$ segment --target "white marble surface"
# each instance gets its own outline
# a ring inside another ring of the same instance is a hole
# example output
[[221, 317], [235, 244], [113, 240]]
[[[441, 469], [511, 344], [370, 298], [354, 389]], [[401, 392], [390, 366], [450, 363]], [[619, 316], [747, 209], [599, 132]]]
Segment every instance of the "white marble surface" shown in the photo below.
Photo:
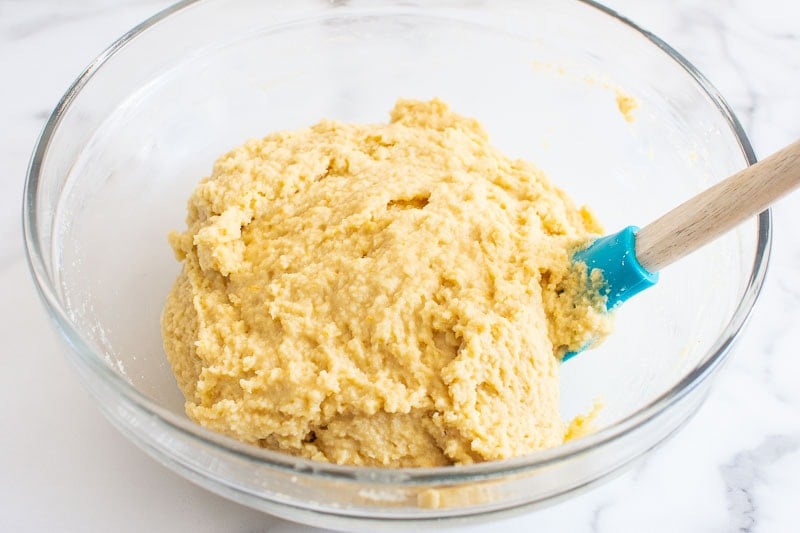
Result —
[[[0, 370], [0, 531], [175, 531], [288, 532], [309, 530], [248, 509], [209, 494], [159, 466], [117, 433], [101, 416], [68, 367], [31, 283], [23, 255], [19, 209], [26, 166], [34, 141], [52, 107], [73, 78], [96, 55], [125, 30], [169, 4], [166, 0], [87, 0], [79, 2], [0, 0], [0, 284], [5, 303], [0, 310], [0, 334], [5, 341]], [[637, 467], [613, 481], [569, 501], [542, 511], [489, 525], [469, 527], [462, 531], [569, 531], [578, 532], [665, 531], [797, 532], [797, 506], [800, 501], [800, 310], [800, 193], [775, 207], [775, 241], [770, 275], [751, 323], [702, 410], [679, 435]], [[791, 0], [647, 0], [610, 0], [609, 4], [669, 42], [705, 73], [738, 113], [758, 153], [763, 156], [800, 136], [800, 4]]]

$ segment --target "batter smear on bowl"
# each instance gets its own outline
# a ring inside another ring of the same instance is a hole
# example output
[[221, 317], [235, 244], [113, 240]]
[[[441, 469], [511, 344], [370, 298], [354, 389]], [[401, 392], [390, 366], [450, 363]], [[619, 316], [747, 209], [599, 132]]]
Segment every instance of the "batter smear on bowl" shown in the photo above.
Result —
[[455, 114], [441, 101], [398, 100], [388, 124], [348, 124], [325, 120], [309, 128], [275, 133], [232, 150], [215, 161], [211, 176], [201, 181], [188, 203], [187, 230], [169, 237], [183, 268], [166, 302], [161, 322], [165, 351], [184, 396], [188, 416], [204, 426], [252, 444], [318, 460], [347, 464], [398, 467], [451, 465], [507, 458], [562, 444], [569, 431], [558, 410], [560, 356], [608, 333], [611, 321], [601, 296], [585, 289], [588, 273], [570, 268], [569, 252], [602, 232], [586, 208], [578, 208], [531, 163], [507, 157], [489, 144], [488, 136], [476, 120]]

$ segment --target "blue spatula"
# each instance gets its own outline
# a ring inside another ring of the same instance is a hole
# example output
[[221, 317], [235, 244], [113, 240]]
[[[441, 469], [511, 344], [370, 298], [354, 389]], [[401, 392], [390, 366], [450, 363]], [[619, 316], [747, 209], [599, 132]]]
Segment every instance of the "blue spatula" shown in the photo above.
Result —
[[[763, 160], [727, 178], [685, 202], [643, 228], [629, 226], [617, 233], [600, 238], [573, 255], [573, 262], [585, 263], [589, 272], [598, 269], [602, 271], [604, 282], [601, 292], [607, 296], [606, 307], [609, 311], [657, 282], [659, 271], [725, 233], [748, 218], [764, 210], [771, 204], [800, 185], [800, 140]], [[566, 353], [561, 361], [566, 361], [579, 353], [579, 351]]]

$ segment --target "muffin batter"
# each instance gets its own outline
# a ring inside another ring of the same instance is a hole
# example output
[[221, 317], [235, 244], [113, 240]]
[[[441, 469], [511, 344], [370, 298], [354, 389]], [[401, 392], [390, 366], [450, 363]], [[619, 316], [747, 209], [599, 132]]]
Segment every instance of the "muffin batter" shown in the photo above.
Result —
[[487, 135], [476, 121], [453, 113], [442, 101], [399, 100], [388, 124], [356, 125], [325, 120], [309, 128], [276, 133], [234, 149], [216, 161], [211, 176], [201, 181], [188, 204], [187, 230], [169, 237], [183, 268], [167, 300], [162, 319], [164, 348], [186, 401], [186, 413], [201, 425], [266, 448], [335, 463], [399, 467], [445, 465], [507, 458], [563, 443], [568, 429], [558, 411], [560, 356], [606, 334], [609, 321], [601, 298], [585, 291], [586, 272], [570, 270], [569, 251], [601, 231], [587, 209], [579, 209], [532, 164], [508, 158], [489, 144]]

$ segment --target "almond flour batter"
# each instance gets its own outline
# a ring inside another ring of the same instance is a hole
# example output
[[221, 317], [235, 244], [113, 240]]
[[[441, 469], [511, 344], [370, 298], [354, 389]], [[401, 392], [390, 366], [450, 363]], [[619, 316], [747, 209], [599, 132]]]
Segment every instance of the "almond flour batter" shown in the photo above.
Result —
[[346, 464], [398, 467], [448, 465], [506, 458], [561, 444], [568, 430], [558, 411], [560, 356], [606, 334], [610, 323], [600, 298], [585, 295], [586, 273], [570, 269], [568, 251], [600, 233], [600, 227], [586, 209], [579, 209], [532, 164], [508, 158], [492, 146], [478, 122], [451, 112], [442, 101], [399, 100], [388, 124], [355, 125], [325, 120], [309, 128], [275, 133], [246, 143], [217, 159], [211, 176], [201, 181], [189, 202], [186, 232], [171, 234], [171, 244], [184, 266], [167, 300], [162, 319], [164, 348], [186, 401], [186, 413], [201, 425], [256, 445], [314, 459]]

